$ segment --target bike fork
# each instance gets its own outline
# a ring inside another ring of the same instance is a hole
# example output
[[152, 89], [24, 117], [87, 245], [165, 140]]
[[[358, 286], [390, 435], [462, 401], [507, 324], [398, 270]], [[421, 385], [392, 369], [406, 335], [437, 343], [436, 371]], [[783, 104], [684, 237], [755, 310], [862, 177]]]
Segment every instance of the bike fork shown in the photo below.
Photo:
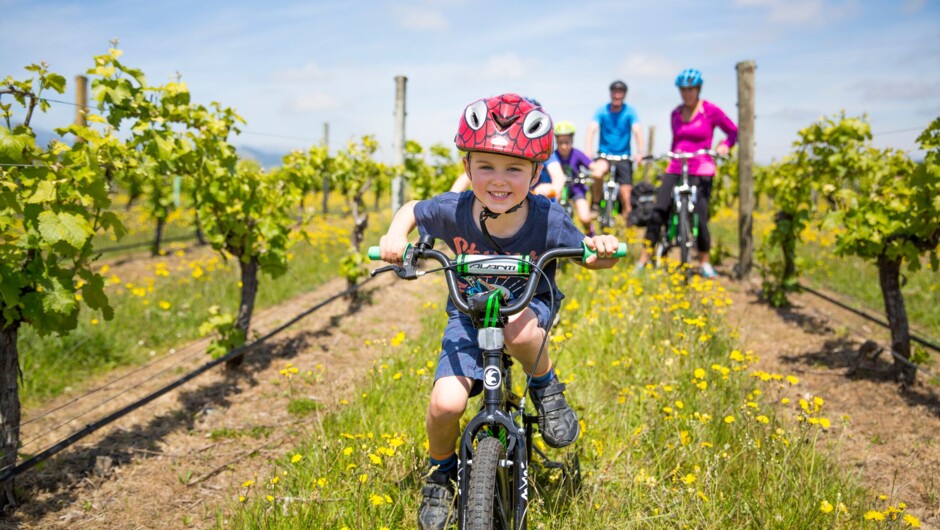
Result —
[[525, 424], [517, 428], [512, 419], [511, 411], [502, 409], [505, 399], [504, 394], [511, 384], [507, 365], [503, 363], [504, 334], [502, 328], [483, 328], [478, 330], [478, 345], [483, 351], [484, 363], [483, 386], [483, 409], [466, 426], [460, 441], [458, 471], [458, 528], [465, 528], [467, 515], [466, 504], [466, 494], [469, 490], [470, 470], [473, 465], [473, 446], [477, 433], [486, 426], [492, 429], [502, 429], [506, 434], [505, 439], [500, 435], [501, 440], [507, 447], [506, 460], [499, 464], [503, 467], [512, 467], [514, 491], [508, 492], [510, 497], [515, 500], [511, 524], [512, 530], [526, 530], [525, 516], [528, 504], [528, 469], [526, 437], [527, 433]]

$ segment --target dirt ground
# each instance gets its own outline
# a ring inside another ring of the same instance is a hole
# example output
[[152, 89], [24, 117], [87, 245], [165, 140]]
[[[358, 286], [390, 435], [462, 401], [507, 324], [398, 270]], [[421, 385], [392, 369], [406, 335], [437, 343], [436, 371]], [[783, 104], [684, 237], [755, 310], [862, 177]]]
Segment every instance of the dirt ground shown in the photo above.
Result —
[[[758, 300], [758, 281], [739, 283], [722, 276], [722, 281], [733, 301], [729, 319], [737, 327], [745, 348], [753, 350], [761, 359], [755, 368], [800, 378], [798, 387], [804, 395], [820, 396], [825, 400], [824, 411], [833, 423], [829, 440], [844, 468], [857, 475], [874, 494], [888, 496], [887, 500], [873, 502], [873, 506], [907, 503], [907, 511], [920, 518], [923, 528], [940, 528], [940, 388], [921, 372], [912, 388], [902, 392], [891, 374], [892, 362], [889, 354], [859, 356], [860, 346], [870, 338], [883, 345], [889, 344], [890, 335], [886, 330], [810, 293], [800, 293], [791, 297], [792, 307], [776, 310]], [[844, 430], [839, 426], [843, 417], [848, 418]], [[935, 365], [931, 371], [939, 375], [940, 369]]]
[[[51, 462], [24, 473], [16, 483], [24, 501], [13, 515], [0, 520], [0, 528], [113, 529], [214, 528], [218, 517], [240, 493], [240, 484], [256, 473], [263, 477], [269, 465], [312, 431], [310, 422], [336, 408], [365, 374], [380, 349], [363, 347], [366, 339], [390, 338], [398, 331], [417, 332], [418, 322], [387, 318], [406, 305], [440, 300], [445, 290], [429, 281], [399, 282], [386, 275], [365, 287], [368, 302], [352, 313], [347, 302], [339, 299], [288, 329], [283, 335], [251, 352], [238, 372], [217, 369], [135, 411], [57, 455]], [[890, 377], [888, 358], [863, 358], [852, 375], [846, 373], [855, 365], [862, 336], [884, 340], [884, 333], [824, 301], [807, 294], [793, 296], [794, 307], [777, 311], [757, 301], [756, 284], [733, 282], [724, 276], [721, 280], [733, 300], [729, 321], [738, 328], [745, 346], [760, 355], [759, 369], [798, 376], [802, 393], [824, 397], [829, 418], [849, 417], [846, 429], [832, 428], [831, 440], [844, 467], [857, 475], [875, 493], [889, 496], [885, 504], [904, 501], [926, 528], [940, 527], [940, 397], [935, 386], [925, 385], [923, 376], [913, 388], [902, 393]], [[127, 369], [102, 379], [100, 385], [122, 375], [120, 387], [134, 389], [106, 404], [113, 410], [176, 378], [206, 361], [202, 340], [166, 354], [144, 370]], [[309, 397], [321, 403], [318, 416], [301, 420], [289, 415], [280, 372], [289, 362], [303, 371], [324, 367], [323, 378], [304, 387]], [[337, 279], [312, 292], [256, 315], [254, 328], [262, 332], [278, 327], [284, 320], [344, 289], [344, 282]], [[31, 439], [74, 416], [75, 408], [56, 409], [77, 397], [68, 394], [43, 407], [43, 411], [28, 411], [26, 419], [49, 413], [24, 427], [23, 440]], [[221, 431], [264, 432], [267, 436], [211, 437]], [[58, 431], [38, 440], [40, 448], [63, 435]], [[91, 420], [88, 416], [68, 424], [74, 430]]]
[[[438, 299], [444, 291], [430, 282], [401, 282], [386, 274], [364, 287], [365, 302], [354, 313], [345, 299], [336, 300], [294, 325], [282, 335], [248, 353], [242, 367], [235, 372], [217, 368], [124, 417], [59, 454], [51, 462], [28, 471], [16, 481], [22, 502], [15, 514], [0, 521], [0, 528], [85, 529], [147, 529], [215, 527], [217, 514], [237, 498], [241, 483], [257, 474], [265, 476], [270, 461], [280, 457], [312, 431], [312, 423], [348, 397], [382, 349], [364, 347], [365, 340], [389, 339], [399, 331], [411, 334], [419, 331], [419, 322], [387, 318], [403, 306]], [[120, 384], [101, 392], [108, 397], [117, 389], [132, 389], [91, 414], [69, 424], [71, 429], [52, 433], [36, 445], [43, 448], [65, 434], [162, 386], [206, 362], [204, 340], [165, 354], [165, 363], [158, 360], [143, 370], [129, 369], [103, 377], [101, 384], [122, 376]], [[256, 315], [252, 328], [262, 333], [282, 325], [283, 321], [345, 289], [345, 280], [334, 280], [312, 292]], [[299, 419], [287, 413], [288, 398], [282, 371], [289, 363], [301, 370], [298, 379], [311, 370], [315, 377], [301, 386], [308, 398], [319, 402], [318, 414]], [[42, 408], [49, 414], [23, 428], [23, 439], [29, 441], [92, 406], [58, 408], [76, 397], [63, 396]], [[212, 432], [243, 433], [239, 436], [212, 436]], [[43, 414], [39, 411], [29, 411], [24, 420]]]

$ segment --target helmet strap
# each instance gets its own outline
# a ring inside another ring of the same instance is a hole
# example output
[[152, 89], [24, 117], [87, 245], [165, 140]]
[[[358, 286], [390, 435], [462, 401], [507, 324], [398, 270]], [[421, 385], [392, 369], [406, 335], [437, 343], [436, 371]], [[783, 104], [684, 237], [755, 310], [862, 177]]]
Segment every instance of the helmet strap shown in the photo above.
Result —
[[[496, 219], [502, 214], [494, 212], [487, 207], [486, 204], [480, 201], [482, 208], [479, 217], [479, 221], [482, 232], [491, 245], [500, 253], [505, 254], [505, 250], [496, 242], [487, 229], [486, 224], [486, 219]], [[520, 202], [503, 213], [504, 214], [510, 214], [515, 212], [521, 208], [529, 198], [526, 195]], [[537, 176], [538, 164], [534, 164], [532, 180]], [[469, 170], [469, 164], [468, 162], [467, 175], [472, 184], [472, 177]], [[467, 158], [469, 162], [470, 154], [468, 152]]]
[[[493, 219], [498, 218], [501, 214], [491, 211], [481, 200], [482, 208], [479, 217], [479, 221], [482, 232], [491, 245], [501, 253], [506, 254], [505, 250], [498, 244], [490, 234], [486, 226], [486, 220], [491, 218]], [[505, 212], [505, 214], [510, 214], [520, 209], [527, 199], [527, 197], [522, 199], [522, 201]]]

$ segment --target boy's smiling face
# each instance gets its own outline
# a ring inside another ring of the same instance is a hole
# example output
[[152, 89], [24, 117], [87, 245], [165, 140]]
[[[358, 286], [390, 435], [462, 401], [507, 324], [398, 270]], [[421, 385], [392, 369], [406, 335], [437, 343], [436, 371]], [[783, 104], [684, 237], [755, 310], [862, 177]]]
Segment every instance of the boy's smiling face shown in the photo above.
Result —
[[540, 164], [524, 159], [507, 155], [485, 152], [470, 152], [464, 160], [465, 169], [471, 180], [473, 192], [478, 199], [492, 212], [501, 214], [523, 201], [529, 192], [530, 186], [537, 174], [536, 170]]

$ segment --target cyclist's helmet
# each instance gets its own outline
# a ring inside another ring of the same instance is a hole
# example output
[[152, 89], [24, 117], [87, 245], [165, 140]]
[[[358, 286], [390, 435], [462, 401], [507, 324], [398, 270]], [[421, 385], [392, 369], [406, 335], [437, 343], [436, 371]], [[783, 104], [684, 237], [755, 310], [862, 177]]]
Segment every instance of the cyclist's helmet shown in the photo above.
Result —
[[697, 69], [689, 68], [682, 71], [677, 77], [675, 83], [677, 87], [701, 87], [703, 83], [701, 72]]
[[514, 156], [540, 163], [547, 161], [553, 151], [552, 119], [542, 109], [517, 94], [508, 93], [497, 96], [478, 100], [467, 106], [460, 119], [455, 142], [458, 149], [462, 151], [483, 151]]
[[575, 128], [574, 124], [568, 121], [560, 121], [555, 124], [554, 133], [556, 136], [567, 135], [575, 135]]
[[617, 90], [621, 90], [625, 92], [627, 91], [627, 86], [625, 82], [621, 80], [614, 80], [610, 85], [609, 90], [612, 91]]

